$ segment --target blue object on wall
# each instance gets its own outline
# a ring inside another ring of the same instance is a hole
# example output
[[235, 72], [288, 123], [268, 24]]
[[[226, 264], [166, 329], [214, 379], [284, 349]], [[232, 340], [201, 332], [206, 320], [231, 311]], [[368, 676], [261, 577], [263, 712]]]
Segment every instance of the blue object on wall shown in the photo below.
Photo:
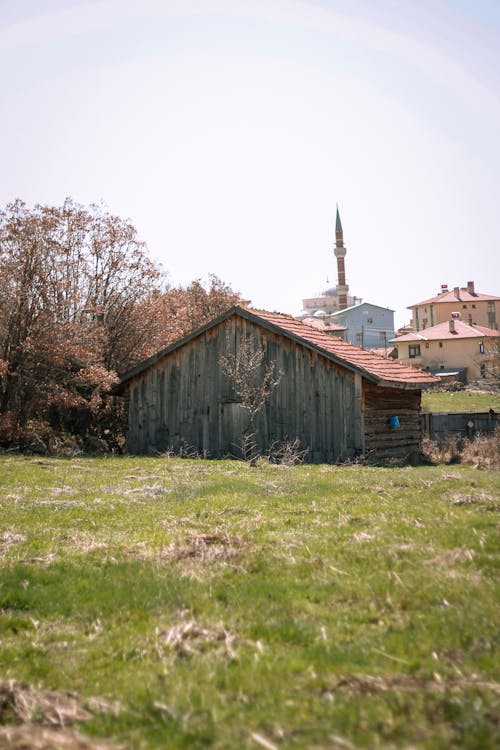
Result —
[[388, 426], [392, 429], [399, 428], [400, 426], [399, 420], [398, 416], [392, 416], [387, 419]]

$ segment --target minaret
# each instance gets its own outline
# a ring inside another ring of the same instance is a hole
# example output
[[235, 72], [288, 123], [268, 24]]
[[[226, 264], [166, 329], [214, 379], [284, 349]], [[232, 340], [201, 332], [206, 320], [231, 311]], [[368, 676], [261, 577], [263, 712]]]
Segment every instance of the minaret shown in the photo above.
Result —
[[347, 308], [347, 296], [349, 287], [346, 283], [345, 272], [345, 265], [344, 260], [346, 253], [346, 249], [343, 242], [343, 232], [338, 208], [337, 204], [335, 231], [335, 246], [334, 253], [337, 259], [338, 283], [336, 288], [339, 308], [341, 310]]

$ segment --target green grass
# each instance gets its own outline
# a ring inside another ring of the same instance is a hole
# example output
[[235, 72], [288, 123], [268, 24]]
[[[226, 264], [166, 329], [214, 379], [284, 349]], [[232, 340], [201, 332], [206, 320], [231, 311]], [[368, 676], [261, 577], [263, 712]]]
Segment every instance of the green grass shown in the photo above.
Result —
[[262, 741], [279, 748], [493, 748], [498, 746], [499, 677], [498, 472], [478, 471], [467, 465], [395, 468], [315, 466], [284, 467], [163, 458], [41, 459], [0, 456], [0, 677], [13, 678], [44, 689], [77, 691], [83, 706], [93, 697], [121, 703], [120, 712], [100, 711], [78, 727], [82, 733], [137, 748], [257, 748]]
[[496, 411], [500, 411], [500, 393], [494, 393], [475, 391], [457, 391], [455, 392], [424, 392], [422, 395], [422, 407], [423, 411], [432, 412], [485, 412], [492, 408]]

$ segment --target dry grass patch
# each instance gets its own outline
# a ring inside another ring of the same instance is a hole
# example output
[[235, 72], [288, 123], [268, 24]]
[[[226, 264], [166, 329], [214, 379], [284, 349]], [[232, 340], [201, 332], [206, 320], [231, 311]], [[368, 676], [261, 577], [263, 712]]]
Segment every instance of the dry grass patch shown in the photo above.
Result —
[[205, 627], [193, 620], [181, 619], [179, 622], [166, 629], [156, 629], [155, 638], [155, 649], [160, 658], [164, 658], [166, 653], [172, 652], [181, 657], [196, 656], [208, 650], [215, 648], [226, 653], [229, 658], [234, 659], [236, 655], [233, 647], [237, 640], [236, 636], [228, 631], [221, 625], [213, 627]]
[[482, 581], [482, 576], [480, 571], [468, 568], [464, 569], [459, 566], [473, 561], [475, 557], [475, 550], [458, 548], [449, 550], [425, 562], [430, 566], [437, 571], [442, 571], [444, 576], [449, 579], [465, 578], [470, 585], [479, 586]]
[[28, 685], [20, 683], [14, 680], [0, 680], [0, 724], [34, 722], [50, 726], [64, 727], [89, 718], [91, 714], [87, 711], [81, 708], [76, 695], [70, 692], [58, 692], [38, 690]]
[[93, 741], [77, 734], [68, 728], [78, 722], [90, 719], [93, 714], [107, 712], [116, 714], [120, 710], [118, 706], [99, 699], [89, 699], [87, 707], [83, 708], [76, 693], [41, 690], [15, 680], [0, 680], [0, 745], [0, 749], [11, 750], [112, 750], [112, 746]]
[[206, 562], [222, 560], [230, 560], [241, 556], [243, 548], [247, 546], [244, 540], [240, 537], [225, 533], [220, 534], [203, 534], [189, 535], [184, 538], [183, 542], [178, 543], [174, 542], [167, 546], [162, 548], [161, 554], [162, 558], [175, 561], [190, 560], [194, 559]]
[[485, 493], [468, 494], [462, 493], [454, 493], [451, 498], [451, 503], [453, 506], [484, 505], [493, 510], [500, 510], [500, 501], [498, 497]]
[[372, 541], [375, 537], [374, 535], [367, 532], [362, 531], [362, 532], [355, 533], [352, 537], [355, 542], [362, 543]]
[[56, 559], [56, 555], [53, 553], [46, 553], [46, 554], [38, 556], [31, 557], [19, 560], [19, 564], [30, 564], [39, 565], [43, 566], [51, 564]]
[[0, 553], [6, 552], [11, 547], [21, 543], [25, 542], [27, 539], [26, 535], [20, 532], [12, 531], [5, 531], [0, 538]]
[[403, 674], [388, 676], [378, 676], [364, 675], [360, 677], [351, 675], [343, 676], [331, 688], [325, 688], [323, 692], [332, 694], [339, 691], [343, 691], [353, 694], [372, 695], [389, 691], [408, 692], [442, 692], [454, 689], [464, 690], [472, 688], [483, 689], [500, 695], [500, 683], [479, 680], [474, 674], [467, 677], [458, 675], [453, 678], [444, 679], [435, 671], [431, 680], [411, 674]]
[[475, 556], [474, 550], [458, 548], [449, 550], [427, 562], [427, 564], [434, 566], [451, 566], [462, 563], [471, 562]]
[[67, 537], [68, 541], [70, 541], [72, 549], [84, 554], [89, 554], [97, 550], [104, 550], [108, 548], [107, 544], [100, 541], [90, 534], [83, 532], [78, 532]]
[[126, 750], [122, 745], [119, 749], [116, 745], [104, 744], [84, 737], [71, 730], [63, 729], [51, 729], [43, 726], [27, 724], [21, 726], [0, 728], [0, 750]]

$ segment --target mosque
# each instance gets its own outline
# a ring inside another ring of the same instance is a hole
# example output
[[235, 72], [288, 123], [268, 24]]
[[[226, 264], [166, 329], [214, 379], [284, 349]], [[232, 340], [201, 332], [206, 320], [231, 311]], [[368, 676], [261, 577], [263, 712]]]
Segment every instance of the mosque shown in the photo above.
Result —
[[324, 291], [318, 296], [311, 298], [303, 299], [303, 310], [302, 317], [308, 317], [312, 316], [319, 317], [327, 316], [339, 311], [362, 303], [362, 299], [354, 296], [349, 295], [349, 287], [346, 282], [345, 265], [345, 260], [346, 250], [343, 238], [343, 231], [339, 211], [337, 205], [335, 228], [335, 246], [334, 253], [337, 259], [338, 284], [334, 287], [329, 288]]
[[336, 257], [338, 282], [336, 286], [327, 289], [318, 296], [301, 300], [303, 304], [302, 320], [313, 327], [365, 348], [380, 349], [380, 353], [388, 355], [388, 343], [394, 335], [394, 310], [369, 303], [363, 303], [362, 299], [349, 294], [349, 287], [346, 282], [345, 263], [346, 250], [343, 238], [343, 230], [337, 205], [335, 227], [335, 244], [334, 253]]

